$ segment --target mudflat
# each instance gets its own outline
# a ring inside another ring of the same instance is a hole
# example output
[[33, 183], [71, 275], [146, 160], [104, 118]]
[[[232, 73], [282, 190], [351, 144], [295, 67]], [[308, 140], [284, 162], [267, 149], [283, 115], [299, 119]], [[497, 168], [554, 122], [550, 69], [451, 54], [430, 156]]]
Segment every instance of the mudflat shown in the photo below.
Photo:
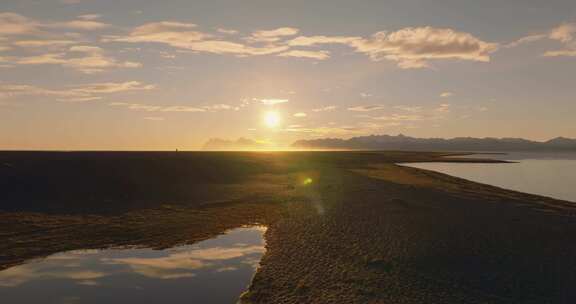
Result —
[[405, 167], [401, 163], [436, 161], [471, 162], [502, 162], [486, 159], [449, 158], [458, 153], [406, 152], [340, 152], [42, 152], [0, 152], [0, 183], [2, 190], [0, 209], [0, 270], [61, 251], [129, 246], [161, 248], [194, 243], [245, 225], [266, 225], [266, 252], [251, 285], [241, 300], [248, 303], [576, 303], [576, 205], [568, 202], [506, 190], [420, 169]]

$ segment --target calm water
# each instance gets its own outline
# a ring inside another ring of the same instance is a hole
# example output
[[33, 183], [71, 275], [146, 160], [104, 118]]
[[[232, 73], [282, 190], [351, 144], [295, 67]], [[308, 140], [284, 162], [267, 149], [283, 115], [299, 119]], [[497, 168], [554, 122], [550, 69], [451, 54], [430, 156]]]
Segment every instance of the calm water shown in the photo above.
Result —
[[561, 154], [547, 153], [513, 153], [505, 155], [475, 155], [471, 157], [481, 157], [511, 160], [519, 163], [505, 164], [476, 164], [454, 163], [418, 163], [406, 165], [414, 167], [436, 171], [474, 181], [523, 192], [530, 193], [576, 202], [576, 153], [565, 153]]
[[45, 259], [14, 267], [0, 272], [0, 303], [37, 304], [54, 304], [151, 303], [235, 303], [242, 292], [247, 288], [264, 251], [263, 234], [265, 229], [261, 227], [237, 228], [224, 235], [189, 246], [178, 247], [167, 250], [133, 249], [96, 250], [68, 252], [53, 255]]

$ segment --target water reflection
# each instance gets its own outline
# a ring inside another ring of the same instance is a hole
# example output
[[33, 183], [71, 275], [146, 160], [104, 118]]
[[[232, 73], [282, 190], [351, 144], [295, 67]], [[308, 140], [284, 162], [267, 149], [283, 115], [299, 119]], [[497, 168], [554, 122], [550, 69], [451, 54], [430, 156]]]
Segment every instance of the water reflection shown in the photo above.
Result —
[[549, 153], [543, 154], [531, 152], [533, 153], [518, 153], [495, 155], [482, 155], [482, 157], [512, 160], [518, 162], [510, 164], [484, 164], [462, 163], [421, 163], [407, 164], [405, 165], [440, 172], [474, 181], [523, 192], [537, 194], [570, 201], [576, 202], [576, 153]]
[[238, 297], [247, 287], [264, 251], [263, 236], [264, 228], [257, 227], [235, 229], [224, 235], [189, 246], [184, 246], [162, 251], [147, 249], [127, 249], [76, 251], [57, 254], [36, 262], [18, 266], [0, 272], [0, 298], [3, 303], [52, 303], [56, 304], [79, 303], [159, 303], [163, 301], [169, 303], [235, 303]]

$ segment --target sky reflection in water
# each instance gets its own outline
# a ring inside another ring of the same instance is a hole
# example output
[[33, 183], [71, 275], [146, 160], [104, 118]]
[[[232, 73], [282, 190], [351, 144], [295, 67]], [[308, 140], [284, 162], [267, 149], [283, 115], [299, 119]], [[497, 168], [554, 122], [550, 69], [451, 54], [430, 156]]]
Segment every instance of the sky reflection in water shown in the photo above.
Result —
[[184, 246], [161, 251], [148, 249], [125, 249], [76, 251], [57, 254], [42, 260], [14, 267], [0, 272], [0, 297], [2, 303], [43, 304], [104, 303], [235, 303], [240, 295], [248, 286], [261, 257], [265, 251], [263, 239], [264, 227], [251, 227], [235, 229], [224, 235], [189, 246]]
[[474, 155], [470, 157], [481, 157], [511, 160], [519, 163], [505, 164], [484, 164], [462, 163], [414, 163], [405, 165], [439, 172], [478, 182], [523, 192], [541, 195], [576, 202], [576, 153], [512, 153], [504, 155]]

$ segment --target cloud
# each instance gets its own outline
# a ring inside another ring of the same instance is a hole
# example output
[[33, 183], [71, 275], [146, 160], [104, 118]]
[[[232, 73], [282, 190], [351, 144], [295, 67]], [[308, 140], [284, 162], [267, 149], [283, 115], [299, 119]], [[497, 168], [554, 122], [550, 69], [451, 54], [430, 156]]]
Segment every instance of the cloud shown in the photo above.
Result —
[[557, 27], [552, 29], [549, 34], [549, 38], [552, 39], [565, 43], [569, 42], [573, 40], [576, 33], [576, 23], [563, 23]]
[[123, 107], [129, 110], [137, 111], [150, 112], [206, 112], [206, 109], [199, 107], [176, 105], [165, 106], [163, 105], [153, 105], [134, 103], [117, 102], [113, 102], [108, 104], [111, 106], [118, 107]]
[[218, 32], [223, 34], [232, 35], [234, 35], [240, 33], [236, 30], [222, 28], [218, 28], [217, 31]]
[[94, 46], [79, 45], [70, 47], [67, 52], [50, 53], [34, 56], [12, 58], [13, 63], [23, 65], [59, 65], [77, 70], [84, 73], [89, 74], [101, 72], [111, 68], [137, 68], [142, 66], [140, 63], [127, 61], [120, 61], [105, 54], [104, 49]]
[[96, 20], [101, 18], [102, 16], [98, 14], [85, 14], [77, 17], [77, 19], [84, 20]]
[[32, 20], [25, 17], [15, 13], [8, 12], [4, 13], [0, 13], [0, 36], [5, 35], [21, 35], [33, 33], [39, 30], [38, 28], [38, 24]]
[[76, 41], [68, 40], [19, 40], [21, 41], [17, 41], [13, 42], [13, 45], [20, 47], [27, 48], [40, 48], [61, 47], [70, 45], [78, 43]]
[[169, 45], [173, 47], [188, 50], [194, 52], [198, 52], [218, 54], [230, 54], [240, 56], [248, 56], [265, 55], [283, 52], [287, 50], [288, 46], [273, 46], [253, 47], [241, 43], [223, 40], [214, 39], [213, 35], [194, 30], [197, 26], [196, 24], [165, 21], [145, 24], [134, 29], [126, 36], [108, 36], [102, 41], [110, 42], [149, 43], [161, 43]]
[[299, 36], [287, 42], [291, 46], [311, 46], [323, 44], [340, 44], [351, 45], [356, 42], [361, 40], [361, 37], [334, 36]]
[[227, 110], [237, 110], [237, 108], [225, 104], [221, 104], [202, 106], [173, 105], [156, 105], [136, 103], [118, 102], [109, 103], [110, 106], [127, 108], [126, 109], [135, 111], [152, 112], [213, 112]]
[[60, 22], [46, 25], [49, 27], [68, 29], [72, 30], [76, 30], [91, 31], [104, 29], [110, 27], [111, 25], [96, 21], [92, 20], [81, 19], [79, 20], [75, 20], [64, 22]]
[[433, 110], [436, 112], [444, 113], [448, 113], [452, 110], [450, 109], [451, 105], [449, 104], [447, 104], [443, 103], [445, 104], [441, 104], [435, 109]]
[[245, 39], [252, 42], [274, 42], [281, 41], [282, 37], [293, 36], [299, 33], [299, 29], [290, 27], [284, 27], [271, 30], [262, 30], [253, 32], [251, 36]]
[[336, 107], [338, 106], [332, 105], [328, 105], [330, 106], [327, 106], [319, 108], [312, 109], [313, 112], [319, 112], [332, 111], [338, 108]]
[[289, 99], [255, 99], [255, 100], [260, 102], [261, 104], [266, 105], [273, 105], [285, 103], [289, 102]]
[[440, 95], [440, 97], [445, 98], [452, 97], [454, 94], [451, 92], [442, 92]]
[[203, 106], [203, 108], [209, 111], [213, 111], [230, 110], [238, 110], [238, 107], [236, 107], [226, 104], [217, 104], [213, 105]]
[[349, 111], [364, 112], [381, 110], [385, 108], [384, 106], [380, 105], [364, 105], [362, 106], [349, 107], [348, 109]]
[[525, 44], [534, 42], [547, 38], [547, 35], [541, 34], [533, 34], [535, 35], [531, 35], [523, 37], [519, 39], [504, 46], [506, 48], [512, 48]]
[[564, 49], [566, 50], [548, 51], [543, 54], [543, 56], [548, 57], [557, 57], [562, 56], [575, 57], [576, 55], [576, 49], [573, 50], [569, 49]]
[[299, 113], [294, 113], [293, 116], [296, 117], [300, 118], [307, 117], [307, 114], [303, 112], [297, 112]]
[[574, 37], [576, 34], [576, 23], [564, 23], [553, 28], [545, 33], [530, 35], [519, 39], [505, 46], [505, 47], [510, 48], [518, 46], [524, 44], [539, 41], [547, 38], [548, 39], [557, 41], [563, 44], [565, 48], [559, 50], [547, 51], [542, 55], [545, 57], [550, 57], [569, 56], [571, 57], [576, 56], [576, 42], [574, 42]]
[[156, 121], [163, 121], [166, 119], [163, 117], [153, 116], [150, 116], [142, 118], [145, 120]]
[[97, 83], [72, 86], [65, 89], [49, 89], [36, 86], [21, 84], [0, 84], [0, 98], [10, 98], [22, 96], [43, 96], [56, 98], [58, 101], [73, 102], [92, 101], [102, 99], [103, 95], [125, 92], [150, 90], [156, 87], [154, 85], [144, 84], [137, 81], [129, 81], [127, 82], [119, 82]]
[[372, 119], [376, 120], [387, 121], [416, 121], [425, 120], [424, 116], [415, 114], [410, 115], [402, 114], [398, 114], [394, 113], [396, 114], [385, 115], [376, 117], [372, 117]]
[[327, 59], [330, 57], [330, 53], [327, 51], [312, 51], [296, 50], [292, 50], [290, 51], [278, 54], [277, 56], [282, 57], [286, 57], [307, 58], [312, 59], [323, 60]]
[[396, 105], [398, 106], [394, 106], [394, 108], [400, 110], [410, 112], [418, 112], [422, 111], [422, 107], [418, 106], [414, 106]]
[[126, 82], [113, 82], [97, 83], [85, 85], [78, 86], [72, 90], [74, 91], [92, 94], [106, 94], [123, 92], [132, 91], [145, 91], [154, 89], [155, 85], [148, 84], [144, 84], [138, 81], [128, 81]]
[[104, 41], [111, 41], [137, 43], [149, 42], [150, 43], [164, 43], [179, 48], [187, 48], [193, 41], [200, 41], [208, 37], [206, 34], [194, 30], [197, 26], [196, 24], [164, 21], [165, 22], [155, 22], [142, 25], [135, 28], [126, 36], [110, 36], [104, 39]]
[[483, 41], [468, 33], [460, 32], [446, 28], [435, 28], [427, 26], [428, 27], [413, 27], [405, 28], [395, 32], [379, 32], [375, 34], [369, 39], [354, 42], [353, 44], [358, 52], [367, 54], [373, 60], [377, 61], [385, 59], [398, 62], [398, 66], [405, 69], [414, 68], [423, 68], [429, 66], [428, 61], [430, 60], [453, 59], [486, 62], [490, 61], [490, 53], [495, 52], [499, 46], [495, 43], [491, 43]]

